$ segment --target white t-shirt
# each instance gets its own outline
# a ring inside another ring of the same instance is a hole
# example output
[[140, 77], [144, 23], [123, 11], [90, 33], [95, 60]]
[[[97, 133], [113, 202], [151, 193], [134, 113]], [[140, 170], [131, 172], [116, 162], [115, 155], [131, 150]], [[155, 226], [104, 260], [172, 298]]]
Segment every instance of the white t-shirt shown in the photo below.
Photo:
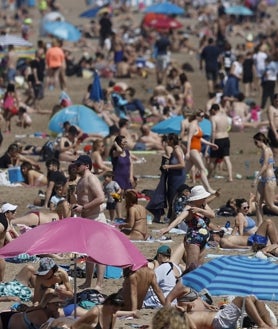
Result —
[[[181, 275], [181, 271], [180, 269], [176, 264], [168, 262], [164, 262], [166, 263], [163, 263], [155, 269], [155, 272], [158, 284], [164, 295], [166, 297], [176, 284], [176, 278], [174, 273], [173, 268], [174, 267], [178, 269], [180, 275]], [[154, 292], [152, 288], [149, 288], [144, 301], [144, 306], [147, 307], [162, 307], [162, 306], [158, 298]]]

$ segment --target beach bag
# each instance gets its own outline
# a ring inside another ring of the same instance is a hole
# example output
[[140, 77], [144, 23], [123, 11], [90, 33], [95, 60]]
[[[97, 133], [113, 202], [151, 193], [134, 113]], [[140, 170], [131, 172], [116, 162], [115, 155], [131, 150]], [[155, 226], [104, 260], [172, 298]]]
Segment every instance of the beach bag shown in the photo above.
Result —
[[[93, 289], [87, 289], [78, 293], [77, 294], [77, 304], [82, 307], [86, 309], [89, 309], [96, 305], [102, 304], [107, 296], [107, 295], [101, 293], [97, 290]], [[71, 299], [68, 303], [68, 304], [72, 304], [74, 303], [74, 299]]]

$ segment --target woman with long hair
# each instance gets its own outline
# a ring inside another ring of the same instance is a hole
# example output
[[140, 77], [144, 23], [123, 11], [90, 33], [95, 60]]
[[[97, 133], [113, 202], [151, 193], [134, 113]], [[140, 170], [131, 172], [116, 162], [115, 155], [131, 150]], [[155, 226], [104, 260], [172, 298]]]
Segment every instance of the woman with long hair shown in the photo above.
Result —
[[172, 149], [169, 160], [169, 164], [162, 165], [162, 168], [167, 171], [167, 189], [166, 194], [167, 192], [168, 210], [167, 217], [169, 220], [172, 216], [172, 203], [175, 196], [178, 188], [185, 182], [186, 177], [185, 164], [184, 153], [179, 143], [179, 136], [173, 133], [170, 133], [167, 138], [167, 143]]
[[126, 207], [126, 211], [127, 215], [126, 224], [120, 225], [121, 231], [127, 235], [131, 240], [146, 240], [148, 236], [147, 229], [147, 214], [146, 210], [143, 206], [138, 204], [138, 198], [137, 194], [135, 190], [127, 190], [125, 194]]
[[[122, 135], [118, 135], [115, 139], [113, 144], [110, 150], [109, 155], [110, 155], [113, 169], [114, 180], [118, 183], [122, 191], [122, 196], [124, 195], [124, 191], [129, 189], [133, 187], [134, 182], [133, 173], [133, 165], [131, 156], [127, 146], [127, 141], [126, 137]], [[119, 216], [122, 217], [121, 210], [121, 203], [117, 203], [117, 207]]]
[[259, 161], [261, 165], [261, 167], [257, 176], [255, 179], [255, 184], [257, 185], [257, 189], [256, 196], [258, 204], [257, 205], [257, 215], [258, 225], [262, 224], [263, 216], [263, 203], [265, 202], [269, 209], [278, 215], [278, 206], [275, 205], [275, 189], [277, 184], [276, 179], [274, 171], [274, 165], [275, 161], [273, 155], [273, 153], [269, 145], [269, 141], [263, 133], [259, 132], [253, 136], [254, 143], [261, 151], [261, 156]]
[[212, 189], [208, 181], [207, 175], [207, 171], [204, 164], [203, 160], [201, 156], [201, 151], [202, 143], [206, 144], [214, 149], [218, 149], [218, 146], [202, 138], [203, 133], [199, 125], [199, 123], [203, 120], [204, 116], [204, 110], [199, 110], [191, 116], [189, 120], [190, 122], [188, 133], [187, 149], [186, 156], [186, 172], [189, 172], [193, 165], [199, 170], [202, 182], [204, 186], [209, 193], [214, 194], [216, 191]]

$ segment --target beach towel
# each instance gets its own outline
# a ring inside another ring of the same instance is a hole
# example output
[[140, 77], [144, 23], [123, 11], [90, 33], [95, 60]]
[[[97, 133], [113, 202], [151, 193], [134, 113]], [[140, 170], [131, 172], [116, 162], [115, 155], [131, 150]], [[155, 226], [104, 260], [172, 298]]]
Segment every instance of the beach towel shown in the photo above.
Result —
[[12, 280], [14, 281], [0, 283], [0, 296], [12, 296], [19, 297], [21, 300], [22, 301], [26, 302], [30, 301], [32, 296], [32, 292], [30, 288], [27, 287], [18, 281], [16, 280]]

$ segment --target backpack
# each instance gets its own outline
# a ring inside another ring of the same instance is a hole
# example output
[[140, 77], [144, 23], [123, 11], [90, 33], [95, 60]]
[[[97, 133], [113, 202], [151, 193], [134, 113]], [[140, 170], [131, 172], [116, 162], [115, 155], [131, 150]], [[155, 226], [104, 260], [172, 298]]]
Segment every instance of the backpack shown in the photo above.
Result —
[[[101, 293], [97, 290], [93, 289], [87, 289], [78, 293], [77, 294], [77, 304], [82, 307], [86, 309], [89, 309], [96, 305], [102, 304], [107, 296], [107, 295]], [[72, 304], [74, 303], [74, 299], [71, 299], [68, 303], [68, 304]]]
[[56, 153], [55, 146], [53, 141], [48, 140], [42, 147], [40, 154], [42, 162], [43, 161], [47, 161], [52, 159], [55, 158]]

